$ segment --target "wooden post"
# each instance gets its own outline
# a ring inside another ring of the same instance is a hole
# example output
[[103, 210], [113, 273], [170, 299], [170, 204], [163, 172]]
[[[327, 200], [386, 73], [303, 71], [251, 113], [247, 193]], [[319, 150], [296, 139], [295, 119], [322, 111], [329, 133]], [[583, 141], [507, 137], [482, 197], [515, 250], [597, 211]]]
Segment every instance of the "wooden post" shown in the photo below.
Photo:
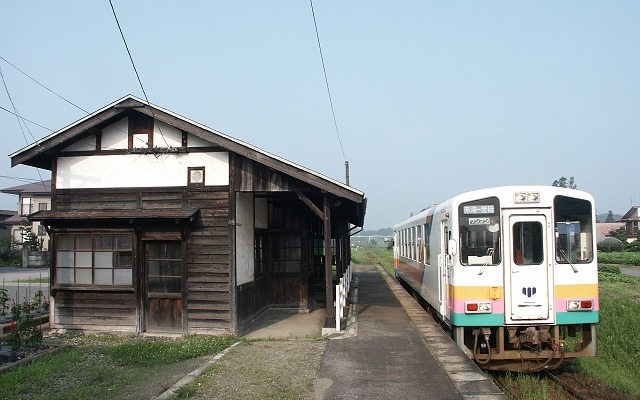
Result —
[[323, 200], [324, 210], [324, 244], [325, 266], [325, 278], [326, 300], [326, 317], [327, 325], [335, 320], [335, 311], [333, 295], [334, 288], [332, 278], [332, 265], [331, 242], [331, 221], [330, 200], [328, 195], [325, 195]]

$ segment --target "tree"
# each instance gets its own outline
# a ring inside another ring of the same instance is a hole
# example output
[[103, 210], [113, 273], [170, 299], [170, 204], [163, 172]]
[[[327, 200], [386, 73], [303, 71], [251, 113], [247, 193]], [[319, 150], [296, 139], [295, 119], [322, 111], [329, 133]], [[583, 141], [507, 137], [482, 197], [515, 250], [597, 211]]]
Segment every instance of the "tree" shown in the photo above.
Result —
[[622, 242], [625, 243], [627, 242], [627, 235], [626, 228], [623, 226], [618, 229], [614, 231], [609, 232], [612, 233], [614, 233], [613, 237], [615, 237]]
[[559, 187], [561, 187], [573, 189], [577, 189], [577, 185], [575, 183], [574, 177], [570, 177], [568, 181], [564, 176], [556, 180], [552, 183], [552, 186]]
[[23, 247], [25, 247], [31, 251], [41, 251], [43, 243], [42, 239], [40, 239], [32, 232], [32, 228], [29, 224], [25, 224], [21, 229], [20, 227], [23, 240]]
[[609, 209], [605, 222], [608, 223], [615, 222], [612, 211], [610, 210]]

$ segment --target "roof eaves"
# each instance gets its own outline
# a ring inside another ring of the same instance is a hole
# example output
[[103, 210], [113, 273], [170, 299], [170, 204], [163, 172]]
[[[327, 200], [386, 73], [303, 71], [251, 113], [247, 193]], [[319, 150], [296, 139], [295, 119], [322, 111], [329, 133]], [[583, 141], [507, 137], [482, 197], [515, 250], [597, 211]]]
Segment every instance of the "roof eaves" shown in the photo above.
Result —
[[[26, 160], [16, 161], [14, 158], [26, 152], [32, 151], [36, 147], [51, 144], [53, 139], [62, 134], [108, 110], [122, 104], [129, 100], [149, 107], [157, 111], [196, 127], [204, 131], [217, 136], [231, 144], [235, 144], [235, 151], [242, 155], [261, 163], [266, 163], [260, 156], [266, 157], [269, 159], [287, 166], [292, 169], [300, 171], [296, 177], [306, 181], [304, 174], [308, 174], [326, 182], [334, 188], [325, 187], [328, 191], [341, 196], [349, 198], [354, 201], [361, 202], [364, 197], [364, 192], [358, 190], [341, 182], [310, 169], [268, 152], [250, 144], [230, 136], [173, 112], [129, 94], [107, 105], [92, 113], [57, 131], [10, 155], [13, 166], [22, 163]], [[199, 137], [198, 132], [189, 132]], [[48, 150], [48, 147], [43, 147], [43, 151]], [[155, 117], [154, 111], [149, 112]], [[38, 153], [28, 158], [36, 157]], [[144, 108], [138, 111], [144, 112]], [[236, 149], [238, 145], [241, 149]], [[277, 164], [272, 166], [277, 168]], [[342, 190], [346, 192], [341, 194]], [[256, 153], [257, 157], [253, 156]]]

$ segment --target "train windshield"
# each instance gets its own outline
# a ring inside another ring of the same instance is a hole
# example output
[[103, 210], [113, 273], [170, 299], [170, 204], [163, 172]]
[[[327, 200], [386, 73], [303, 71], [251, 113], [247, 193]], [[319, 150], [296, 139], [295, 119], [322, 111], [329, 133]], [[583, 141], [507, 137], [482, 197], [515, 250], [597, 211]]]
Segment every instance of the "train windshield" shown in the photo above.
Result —
[[558, 263], [584, 263], [591, 262], [594, 256], [593, 245], [593, 234], [592, 205], [590, 201], [563, 196], [557, 196], [554, 200], [555, 242], [556, 251], [555, 258]]
[[463, 265], [494, 265], [500, 263], [501, 259], [500, 242], [500, 204], [498, 198], [491, 197], [460, 204], [459, 209], [460, 241], [460, 260]]

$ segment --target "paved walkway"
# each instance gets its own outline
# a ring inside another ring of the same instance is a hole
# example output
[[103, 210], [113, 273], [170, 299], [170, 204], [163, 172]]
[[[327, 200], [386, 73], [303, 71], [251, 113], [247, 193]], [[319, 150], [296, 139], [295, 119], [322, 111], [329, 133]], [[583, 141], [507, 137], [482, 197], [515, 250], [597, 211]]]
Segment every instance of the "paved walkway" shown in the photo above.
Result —
[[[316, 398], [327, 399], [460, 399], [464, 397], [445, 371], [399, 301], [375, 267], [369, 266], [357, 266], [354, 276], [358, 281], [357, 320], [357, 335], [329, 340], [318, 374]], [[497, 390], [497, 397], [482, 397], [485, 398], [499, 398], [501, 393]], [[449, 346], [456, 347], [451, 340]], [[459, 354], [455, 351], [450, 357]], [[471, 363], [467, 356], [466, 362]]]
[[636, 266], [632, 267], [620, 267], [621, 272], [624, 274], [630, 275], [633, 276], [640, 277], [640, 266]]

